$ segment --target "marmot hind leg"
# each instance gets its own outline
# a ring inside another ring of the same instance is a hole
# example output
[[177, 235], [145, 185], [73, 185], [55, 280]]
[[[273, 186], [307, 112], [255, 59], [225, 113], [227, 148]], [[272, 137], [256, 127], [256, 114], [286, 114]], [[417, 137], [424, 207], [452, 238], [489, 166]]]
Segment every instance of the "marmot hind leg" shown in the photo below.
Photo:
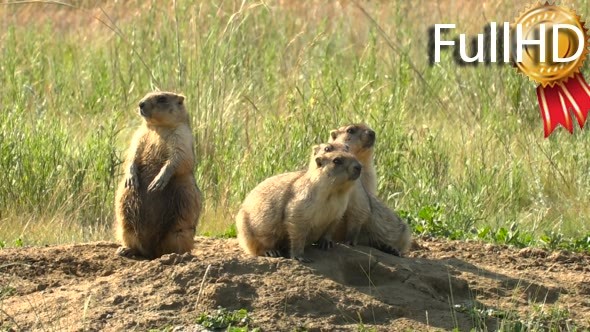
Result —
[[176, 182], [173, 191], [170, 192], [168, 204], [169, 210], [165, 217], [169, 222], [161, 226], [163, 235], [156, 251], [157, 257], [169, 253], [173, 253], [182, 254], [191, 251], [194, 247], [194, 238], [200, 215], [201, 210], [200, 193], [192, 181]]
[[402, 256], [399, 250], [391, 246], [391, 245], [379, 243], [376, 243], [372, 246], [375, 248], [385, 253], [400, 257]]
[[126, 257], [128, 257], [144, 255], [138, 232], [138, 223], [140, 216], [140, 200], [137, 191], [131, 188], [121, 188], [117, 198], [115, 233], [115, 237], [123, 245], [116, 250], [116, 255]]
[[141, 254], [139, 251], [139, 250], [123, 246], [120, 246], [116, 251], [116, 255], [124, 257], [130, 258], [134, 256], [141, 256]]
[[279, 254], [264, 244], [265, 238], [255, 235], [255, 232], [250, 214], [241, 208], [236, 217], [236, 225], [238, 242], [244, 251], [253, 256], [263, 256], [273, 257]]
[[[194, 247], [194, 243], [195, 227], [183, 227], [181, 226], [176, 228], [169, 231], [162, 239], [157, 251], [157, 257], [161, 256], [164, 254], [174, 253], [179, 254], [190, 253]], [[185, 222], [180, 222], [180, 224], [188, 224]]]

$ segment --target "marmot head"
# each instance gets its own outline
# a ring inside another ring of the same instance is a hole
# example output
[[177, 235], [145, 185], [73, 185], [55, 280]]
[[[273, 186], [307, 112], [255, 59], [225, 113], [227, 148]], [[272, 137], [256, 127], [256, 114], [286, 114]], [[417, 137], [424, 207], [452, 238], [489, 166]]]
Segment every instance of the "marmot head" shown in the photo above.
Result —
[[189, 121], [187, 112], [184, 106], [184, 101], [185, 97], [182, 95], [170, 92], [150, 92], [138, 103], [138, 113], [143, 117], [147, 124], [157, 126], [169, 126], [173, 127], [183, 123], [188, 124]]
[[330, 132], [329, 143], [342, 143], [348, 145], [351, 153], [355, 155], [360, 160], [364, 162], [368, 161], [372, 156], [374, 146], [376, 139], [375, 131], [373, 130], [365, 124], [350, 124], [352, 125], [343, 126]]
[[313, 159], [314, 163], [310, 163], [310, 171], [316, 172], [317, 176], [325, 176], [331, 184], [338, 186], [343, 186], [348, 187], [352, 186], [353, 182], [359, 178], [361, 173], [362, 167], [361, 163], [356, 159], [354, 155], [348, 152], [339, 150], [325, 152], [325, 149], [323, 152], [319, 152]]
[[318, 156], [328, 152], [339, 151], [350, 152], [350, 147], [346, 144], [344, 144], [339, 142], [336, 142], [332, 143], [323, 143], [313, 146], [312, 151], [312, 158], [316, 156]]

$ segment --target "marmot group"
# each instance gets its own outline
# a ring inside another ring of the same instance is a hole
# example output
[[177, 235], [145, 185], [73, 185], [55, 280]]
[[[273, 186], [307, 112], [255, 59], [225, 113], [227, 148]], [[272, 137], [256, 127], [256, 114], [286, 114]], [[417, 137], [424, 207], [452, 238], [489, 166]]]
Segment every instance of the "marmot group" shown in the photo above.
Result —
[[117, 191], [115, 204], [116, 218], [115, 224], [116, 236], [122, 245], [117, 251], [118, 256], [141, 256], [152, 259], [167, 253], [183, 253], [190, 252], [194, 245], [194, 237], [201, 210], [201, 193], [197, 185], [193, 174], [195, 161], [193, 138], [189, 123], [189, 117], [184, 104], [185, 96], [170, 92], [153, 92], [147, 94], [139, 103], [138, 111], [144, 122], [135, 132], [128, 151], [124, 167], [125, 175]]
[[328, 247], [331, 242], [331, 235], [346, 210], [352, 188], [360, 175], [362, 166], [352, 154], [344, 151], [333, 151], [314, 156], [320, 147], [313, 146], [312, 155], [307, 171], [284, 173], [267, 178], [254, 188], [246, 197], [236, 217], [236, 223], [239, 243], [246, 252], [253, 255], [283, 256], [306, 262], [311, 261], [304, 256], [304, 247], [319, 241], [321, 246]]
[[[330, 131], [329, 142], [336, 148], [340, 148], [344, 145], [363, 165], [363, 169], [360, 181], [365, 190], [356, 190], [356, 194], [351, 199], [340, 228], [336, 233], [340, 235], [337, 241], [353, 244], [350, 229], [360, 229], [359, 233], [353, 233], [359, 237], [358, 244], [367, 245], [395, 255], [401, 255], [409, 249], [411, 242], [411, 232], [407, 224], [381, 201], [377, 197], [377, 182], [373, 159], [376, 136], [375, 132], [365, 124], [352, 124]], [[367, 220], [367, 212], [371, 218]], [[347, 234], [344, 238], [343, 233]]]

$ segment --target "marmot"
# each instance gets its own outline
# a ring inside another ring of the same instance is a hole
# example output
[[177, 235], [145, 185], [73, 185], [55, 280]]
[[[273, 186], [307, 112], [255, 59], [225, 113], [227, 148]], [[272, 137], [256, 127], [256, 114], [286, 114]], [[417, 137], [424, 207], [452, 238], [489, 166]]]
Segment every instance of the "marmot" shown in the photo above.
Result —
[[374, 156], [374, 146], [376, 139], [375, 131], [373, 130], [365, 124], [350, 124], [352, 125], [343, 126], [330, 132], [329, 143], [339, 142], [348, 145], [351, 153], [354, 155], [363, 166], [363, 171], [361, 177], [361, 181], [369, 193], [376, 195], [377, 193], [377, 181], [375, 168], [373, 162]]
[[116, 237], [123, 244], [117, 251], [118, 255], [130, 257], [136, 255], [152, 259], [168, 253], [183, 253], [190, 252], [194, 245], [194, 237], [201, 210], [201, 194], [194, 177], [195, 157], [193, 147], [193, 137], [189, 123], [189, 117], [184, 105], [185, 96], [169, 92], [153, 92], [147, 94], [139, 103], [138, 112], [145, 122], [135, 132], [128, 151], [124, 167], [125, 175], [117, 191], [115, 204], [116, 216]]
[[[376, 139], [375, 132], [365, 124], [351, 124], [331, 131], [329, 140], [336, 149], [342, 144], [346, 144], [351, 153], [363, 164], [363, 171], [361, 175], [361, 182], [365, 190], [366, 197], [362, 196], [362, 191], [357, 190], [357, 195], [351, 198], [348, 208], [343, 218], [343, 222], [335, 233], [340, 234], [346, 232], [342, 229], [350, 230], [360, 226], [360, 232], [355, 234], [360, 235], [359, 244], [368, 245], [388, 253], [400, 256], [409, 249], [411, 242], [411, 232], [409, 226], [393, 211], [386, 206], [377, 196], [376, 172], [373, 163], [374, 146]], [[335, 240], [354, 245], [349, 234], [343, 239], [341, 235]], [[364, 216], [367, 212], [367, 208], [370, 212], [370, 219], [367, 223]]]
[[[250, 255], [283, 256], [305, 262], [312, 261], [304, 257], [304, 247], [320, 241], [320, 243], [329, 243], [331, 234], [347, 208], [351, 190], [361, 173], [362, 166], [351, 153], [340, 151], [334, 151], [312, 158], [307, 171], [283, 173], [266, 179], [254, 188], [246, 197], [236, 217], [236, 222], [239, 244]], [[315, 145], [312, 151], [317, 151]]]
[[[369, 196], [364, 187], [361, 181], [356, 181], [350, 195], [349, 202], [341, 221], [336, 227], [333, 236], [334, 241], [356, 246], [358, 242], [359, 236], [363, 227], [371, 221], [371, 204]], [[337, 142], [332, 143], [323, 143], [315, 147], [312, 157], [322, 156], [323, 154], [335, 151], [341, 151], [350, 152], [350, 146]], [[330, 246], [331, 242], [326, 244]]]

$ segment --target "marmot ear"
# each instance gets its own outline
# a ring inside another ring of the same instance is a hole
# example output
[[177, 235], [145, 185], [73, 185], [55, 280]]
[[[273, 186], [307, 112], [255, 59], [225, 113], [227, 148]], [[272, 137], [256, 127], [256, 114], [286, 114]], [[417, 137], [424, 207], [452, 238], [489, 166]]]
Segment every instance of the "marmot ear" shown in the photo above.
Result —
[[315, 145], [312, 147], [312, 151], [313, 155], [316, 155], [320, 148], [320, 145]]
[[317, 167], [320, 168], [322, 165], [322, 158], [320, 157], [316, 157], [315, 159]]
[[337, 138], [337, 130], [332, 130], [330, 133], [331, 138], [334, 140]]
[[177, 96], [178, 100], [178, 104], [181, 105], [183, 104], [185, 97], [184, 95], [178, 94]]

